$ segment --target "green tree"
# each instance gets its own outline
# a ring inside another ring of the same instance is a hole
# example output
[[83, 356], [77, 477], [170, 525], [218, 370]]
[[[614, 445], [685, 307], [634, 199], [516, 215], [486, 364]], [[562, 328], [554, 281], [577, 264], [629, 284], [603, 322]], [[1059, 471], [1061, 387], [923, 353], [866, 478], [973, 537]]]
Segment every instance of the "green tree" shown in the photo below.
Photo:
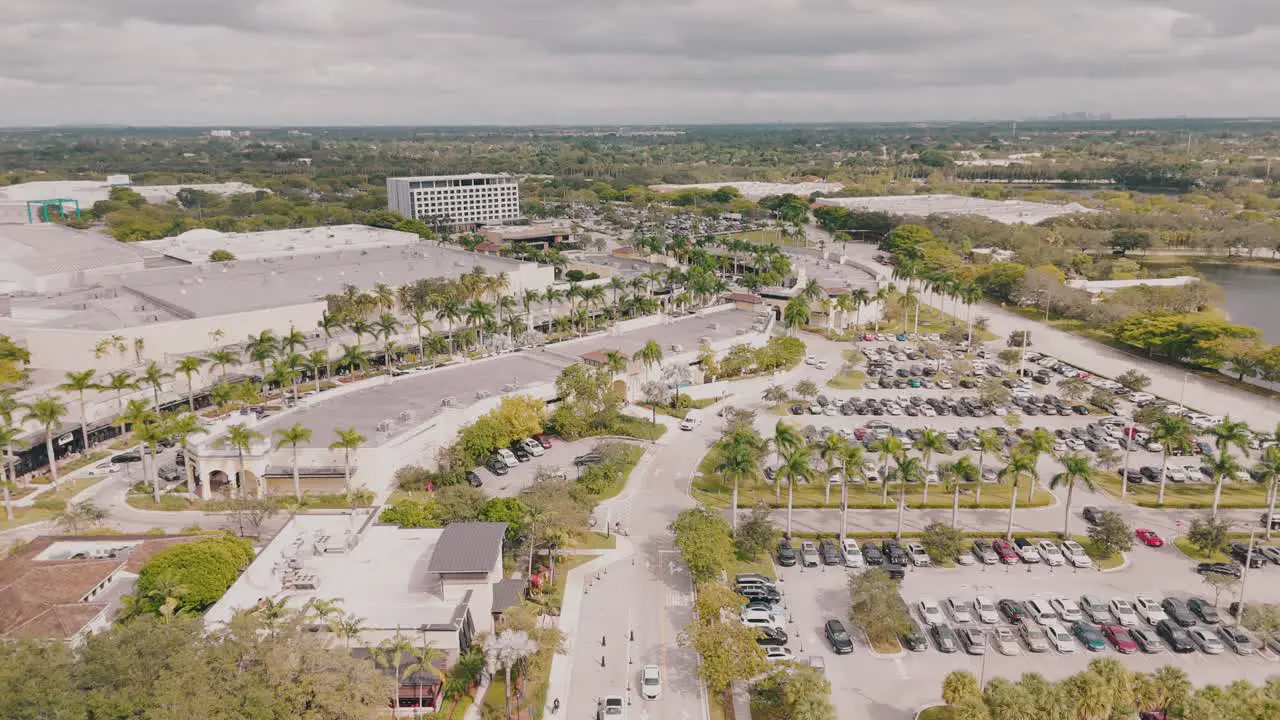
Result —
[[948, 705], [956, 705], [966, 700], [975, 698], [982, 699], [981, 689], [978, 684], [977, 678], [969, 671], [952, 671], [945, 675], [942, 686], [942, 699]]
[[1214, 494], [1211, 512], [1212, 517], [1217, 517], [1223, 484], [1228, 478], [1232, 478], [1237, 473], [1243, 471], [1240, 463], [1230, 453], [1222, 452], [1210, 461], [1209, 466], [1214, 483]]
[[198, 373], [206, 360], [200, 356], [190, 355], [180, 359], [176, 366], [176, 372], [185, 376], [188, 386], [188, 407], [191, 412], [195, 412], [194, 401], [194, 390], [193, 379], [194, 375]]
[[86, 500], [76, 503], [70, 503], [54, 516], [54, 523], [71, 535], [79, 535], [84, 531], [94, 527], [107, 517], [107, 513], [90, 500]]
[[1035, 457], [1019, 449], [1012, 453], [1007, 464], [999, 472], [1000, 479], [1010, 482], [1010, 503], [1008, 524], [1006, 536], [1008, 540], [1012, 538], [1014, 517], [1017, 505], [1017, 485], [1025, 477], [1029, 482], [1033, 482], [1038, 472]]
[[227, 262], [236, 260], [236, 256], [231, 252], [225, 249], [216, 249], [209, 253], [208, 260], [213, 263]]
[[53, 486], [60, 487], [60, 482], [57, 470], [57, 463], [53, 444], [54, 432], [67, 412], [67, 408], [55, 397], [50, 395], [38, 398], [25, 406], [24, 422], [34, 422], [41, 426], [45, 437], [45, 448]]
[[1097, 489], [1094, 480], [1096, 472], [1088, 458], [1078, 454], [1070, 454], [1059, 459], [1065, 469], [1052, 477], [1049, 484], [1051, 490], [1066, 486], [1067, 492], [1064, 513], [1064, 528], [1062, 538], [1070, 539], [1070, 524], [1072, 500], [1075, 486], [1081, 484], [1091, 491]]
[[729, 528], [720, 514], [704, 509], [697, 508], [682, 511], [670, 525], [675, 537], [674, 544], [689, 568], [690, 574], [696, 584], [717, 578], [733, 561], [735, 549]]
[[934, 522], [926, 526], [922, 535], [921, 542], [929, 556], [936, 563], [951, 560], [961, 553], [967, 544], [965, 533], [954, 526], [938, 522]]
[[646, 370], [646, 376], [651, 372], [653, 367], [660, 366], [664, 357], [664, 354], [661, 347], [657, 341], [651, 339], [646, 342], [645, 345], [634, 353], [632, 359], [643, 364]]
[[[930, 428], [923, 431], [919, 439], [915, 444], [915, 448], [921, 453], [921, 458], [927, 470], [936, 470], [930, 466], [934, 453], [950, 454], [950, 446], [945, 436], [939, 431]], [[927, 505], [929, 484], [927, 480], [922, 483], [923, 487], [922, 502]]]
[[811, 482], [815, 476], [811, 463], [811, 450], [805, 444], [790, 450], [780, 453], [780, 463], [776, 470], [775, 477], [775, 482], [780, 484], [786, 482], [788, 491], [787, 502], [787, 512], [786, 535], [791, 538], [792, 532], [792, 514], [795, 485], [800, 482]]
[[812, 380], [805, 379], [798, 382], [795, 386], [795, 392], [801, 397], [807, 399], [814, 397], [819, 393], [817, 386]]
[[762, 503], [754, 507], [750, 516], [734, 533], [734, 541], [738, 559], [749, 561], [754, 561], [762, 554], [766, 554], [778, 543], [779, 533], [771, 521], [771, 513], [768, 506]]
[[1099, 522], [1088, 529], [1088, 536], [1094, 547], [1109, 557], [1120, 552], [1125, 552], [1131, 549], [1133, 540], [1132, 530], [1120, 514], [1113, 511], [1104, 511]]
[[914, 625], [905, 610], [905, 603], [902, 599], [899, 585], [883, 569], [871, 568], [862, 573], [849, 575], [848, 583], [850, 598], [849, 619], [864, 631], [872, 644], [882, 644], [894, 642], [898, 636], [910, 631]]
[[291, 427], [275, 430], [276, 441], [276, 449], [289, 445], [291, 449], [292, 459], [291, 463], [295, 500], [300, 503], [302, 498], [298, 458], [298, 445], [310, 441], [313, 434], [311, 430], [305, 427], [299, 422], [295, 422]]
[[1151, 383], [1151, 378], [1134, 367], [1116, 376], [1115, 381], [1124, 387], [1135, 392], [1143, 391]]
[[1201, 518], [1193, 519], [1187, 531], [1187, 541], [1205, 557], [1210, 557], [1220, 553], [1229, 545], [1230, 522], [1211, 517], [1207, 519]]
[[732, 683], [757, 677], [768, 669], [763, 650], [756, 642], [759, 631], [736, 622], [703, 622], [695, 620], [686, 627], [679, 639], [681, 645], [695, 650], [699, 656], [698, 673], [710, 693], [722, 696], [726, 695]]
[[158, 587], [172, 588], [175, 584], [184, 590], [178, 598], [180, 610], [198, 612], [205, 610], [220, 598], [252, 560], [253, 554], [252, 544], [245, 540], [224, 535], [196, 539], [164, 549], [152, 556], [139, 572], [135, 593], [139, 597], [146, 599], [151, 612], [157, 612], [164, 600], [157, 601], [158, 596], [166, 594], [169, 590], [157, 591]]
[[830, 698], [831, 684], [822, 672], [806, 665], [799, 664], [789, 667], [778, 667], [768, 676], [757, 683], [753, 693], [755, 699], [768, 707], [773, 716], [788, 718], [792, 720], [835, 720], [836, 714]]
[[797, 295], [789, 300], [783, 310], [783, 324], [787, 329], [789, 334], [794, 336], [799, 330], [810, 323], [810, 307], [806, 298], [802, 295]]
[[782, 403], [788, 401], [790, 396], [787, 390], [780, 385], [771, 385], [764, 393], [764, 401], [771, 403]]
[[[1280, 484], [1280, 446], [1273, 445], [1264, 450], [1262, 457], [1254, 467], [1253, 472], [1258, 481], [1266, 484], [1267, 492], [1268, 518], [1274, 516], [1277, 499], [1277, 489]], [[1272, 532], [1271, 523], [1266, 522], [1266, 537], [1269, 541]]]
[[728, 442], [721, 445], [719, 459], [714, 470], [724, 478], [732, 482], [732, 500], [731, 505], [732, 531], [736, 538], [738, 530], [738, 500], [740, 483], [756, 479], [760, 472], [758, 451], [745, 436], [737, 435], [727, 438]]
[[80, 419], [83, 449], [87, 453], [90, 447], [88, 432], [87, 407], [85, 396], [85, 391], [99, 389], [95, 379], [95, 369], [89, 369], [80, 372], [66, 371], [65, 376], [66, 380], [57, 386], [58, 390], [65, 392], [73, 392], [77, 394], [80, 412]]
[[351, 455], [366, 441], [365, 437], [353, 426], [347, 429], [335, 428], [336, 440], [329, 445], [329, 450], [342, 449], [344, 457], [344, 492], [349, 495], [352, 491], [351, 480]]
[[[1189, 449], [1192, 436], [1192, 430], [1190, 424], [1185, 418], [1165, 414], [1156, 419], [1151, 426], [1151, 439], [1161, 445], [1162, 461], [1160, 476], [1160, 483], [1157, 504], [1163, 506], [1165, 490], [1167, 479], [1167, 469], [1169, 457], [1176, 451], [1185, 451]], [[1127, 476], [1124, 483], [1127, 487]]]

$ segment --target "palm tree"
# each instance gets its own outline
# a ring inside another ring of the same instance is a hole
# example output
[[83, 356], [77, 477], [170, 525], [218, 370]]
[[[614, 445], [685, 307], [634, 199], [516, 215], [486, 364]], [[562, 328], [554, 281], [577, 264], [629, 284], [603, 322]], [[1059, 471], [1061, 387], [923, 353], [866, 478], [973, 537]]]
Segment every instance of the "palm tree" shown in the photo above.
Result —
[[[406, 679], [418, 673], [425, 673], [442, 681], [442, 687], [445, 674], [435, 663], [447, 659], [448, 653], [425, 641], [424, 644], [414, 648], [414, 655], [417, 659], [403, 668]], [[421, 689], [421, 684], [417, 684], [420, 695]], [[421, 705], [421, 697], [419, 696], [419, 705]]]
[[311, 376], [316, 380], [316, 392], [320, 392], [320, 368], [325, 368], [325, 375], [329, 375], [329, 347], [324, 347], [317, 350], [312, 350], [303, 361], [303, 362], [311, 372]]
[[855, 311], [855, 328], [861, 327], [861, 312], [863, 307], [871, 304], [872, 300], [872, 295], [868, 289], [864, 288], [858, 288], [853, 290], [849, 296], [854, 307]]
[[903, 454], [896, 459], [896, 466], [892, 472], [899, 484], [898, 514], [897, 527], [895, 537], [901, 540], [903, 518], [906, 504], [905, 497], [909, 483], [918, 482], [924, 484], [926, 472], [925, 466], [921, 459]]
[[[227, 434], [217, 439], [214, 443], [221, 447], [230, 447], [236, 449], [238, 462], [238, 482], [232, 484], [232, 495], [236, 497], [247, 476], [244, 461], [244, 453], [250, 450], [254, 442], [266, 439], [263, 434], [252, 429], [241, 423], [232, 425], [227, 430]], [[257, 484], [257, 497], [262, 498], [265, 490], [263, 482], [260, 478]]]
[[454, 351], [453, 336], [456, 329], [456, 323], [463, 318], [462, 304], [458, 299], [451, 297], [445, 297], [440, 299], [436, 307], [436, 320], [448, 322], [449, 346], [449, 351], [452, 356]]
[[233, 351], [228, 349], [220, 349], [207, 354], [207, 358], [210, 364], [211, 369], [216, 368], [221, 368], [221, 380], [225, 383], [227, 368], [231, 366], [238, 364], [240, 360], [240, 355]]
[[850, 444], [842, 437], [837, 434], [832, 434], [823, 438], [817, 449], [818, 455], [825, 465], [824, 490], [824, 505], [829, 503], [829, 499], [831, 480], [831, 474], [844, 473], [843, 460], [844, 451]]
[[[1046, 428], [1037, 428], [1024, 436], [1018, 446], [1019, 451], [1030, 456], [1034, 462], [1038, 462], [1039, 455], [1051, 453], [1053, 448], [1054, 436]], [[1027, 502], [1031, 503], [1035, 489], [1035, 481], [1027, 485]], [[1035, 478], [1038, 482], [1038, 473]]]
[[644, 346], [633, 354], [632, 359], [640, 362], [646, 367], [646, 376], [648, 376], [653, 367], [660, 365], [664, 357], [663, 350], [657, 341], [651, 339], [646, 342]]
[[357, 339], [357, 346], [362, 345], [364, 335], [374, 335], [374, 328], [365, 319], [358, 317], [351, 320], [347, 325], [348, 330], [355, 334]]
[[492, 673], [501, 667], [505, 676], [505, 717], [511, 717], [512, 689], [511, 670], [525, 658], [538, 652], [538, 643], [523, 631], [507, 629], [487, 639], [484, 648], [486, 662]]
[[305, 427], [299, 422], [295, 422], [291, 427], [284, 429], [276, 429], [275, 434], [277, 439], [276, 448], [281, 448], [286, 445], [291, 446], [292, 456], [292, 476], [296, 501], [300, 503], [302, 499], [298, 459], [298, 444], [310, 441], [313, 433], [310, 429]]
[[[0, 466], [0, 492], [3, 496], [3, 500], [7, 520], [14, 520], [14, 514], [11, 491], [16, 480], [9, 477], [10, 462], [7, 454], [5, 460]], [[20, 430], [10, 425], [0, 425], [0, 446], [11, 447], [12, 443], [20, 437]]]
[[972, 345], [973, 341], [973, 311], [974, 305], [982, 299], [983, 295], [983, 291], [981, 287], [975, 283], [970, 282], [960, 284], [957, 290], [957, 297], [967, 305], [967, 343]]
[[[1160, 444], [1163, 458], [1160, 474], [1160, 483], [1157, 504], [1163, 506], [1167, 477], [1167, 467], [1170, 456], [1177, 450], [1185, 450], [1190, 446], [1191, 428], [1190, 424], [1185, 418], [1169, 415], [1163, 415], [1154, 422], [1151, 432], [1151, 439]], [[1122, 477], [1122, 499], [1127, 491], [1127, 466]], [[1131, 437], [1126, 439], [1126, 447], [1132, 446], [1135, 440]]]
[[94, 380], [96, 372], [93, 368], [78, 372], [67, 371], [65, 375], [66, 381], [58, 385], [57, 389], [64, 392], [77, 392], [80, 412], [83, 450], [87, 453], [90, 446], [88, 433], [87, 412], [87, 404], [85, 398], [85, 391], [99, 387]]
[[198, 356], [191, 355], [182, 358], [177, 364], [175, 370], [185, 376], [188, 384], [188, 405], [191, 412], [195, 412], [194, 403], [194, 394], [193, 377], [200, 369], [202, 365], [206, 362], [205, 359]]
[[365, 619], [351, 613], [347, 613], [329, 622], [330, 631], [344, 640], [346, 648], [350, 648], [352, 640], [358, 637], [366, 630]]
[[891, 458], [895, 460], [905, 457], [905, 444], [898, 438], [892, 435], [888, 435], [874, 443], [874, 450], [879, 454], [881, 462], [882, 505], [887, 505], [889, 480], [888, 473], [888, 463]]
[[939, 467], [939, 472], [944, 484], [953, 494], [952, 520], [951, 525], [957, 528], [960, 491], [966, 483], [979, 484], [981, 476], [981, 471], [966, 454], [951, 463], [944, 464]]
[[415, 328], [418, 340], [418, 352], [420, 356], [425, 354], [424, 329], [427, 333], [431, 331], [431, 324], [428, 317], [428, 312], [427, 308], [416, 305], [410, 308], [409, 317]]
[[322, 313], [321, 319], [317, 321], [317, 325], [324, 333], [327, 339], [332, 339], [334, 331], [342, 329], [345, 323], [343, 318], [340, 315], [332, 314], [326, 311]]
[[375, 332], [375, 336], [381, 336], [384, 341], [390, 340], [400, 329], [400, 324], [392, 313], [384, 311], [373, 325]]
[[54, 452], [53, 438], [54, 432], [67, 412], [67, 408], [55, 397], [50, 395], [39, 398], [25, 406], [26, 410], [23, 422], [36, 422], [42, 427], [45, 434], [45, 447], [50, 469], [52, 483], [55, 489], [59, 487], [56, 458]]
[[[804, 439], [797, 428], [779, 419], [775, 426], [772, 442], [775, 452], [780, 459], [783, 454], [798, 448], [804, 444]], [[775, 498], [780, 499], [781, 482], [775, 480]]]
[[783, 323], [790, 335], [796, 334], [800, 328], [807, 326], [810, 321], [810, 310], [808, 302], [803, 295], [797, 295], [788, 301], [783, 311]]
[[1025, 477], [1033, 481], [1037, 474], [1037, 465], [1036, 458], [1024, 452], [1017, 451], [1012, 453], [1007, 464], [999, 471], [999, 478], [1006, 479], [1010, 482], [1010, 506], [1007, 533], [1007, 539], [1012, 540], [1013, 522], [1017, 501], [1017, 486], [1020, 479]]
[[[937, 470], [930, 465], [934, 453], [950, 454], [950, 446], [944, 434], [934, 429], [925, 429], [920, 438], [915, 444], [915, 448], [920, 452], [927, 470]], [[927, 505], [929, 484], [926, 477], [923, 487], [923, 504]]]
[[848, 500], [848, 486], [851, 473], [855, 474], [862, 478], [864, 484], [866, 480], [865, 459], [865, 448], [860, 444], [846, 443], [841, 460], [843, 476], [841, 499], [841, 528], [840, 535], [842, 542], [847, 536]]
[[362, 369], [369, 362], [362, 347], [358, 345], [348, 345], [344, 344], [342, 347], [342, 354], [336, 363], [339, 368], [347, 369], [348, 371], [353, 373]]
[[328, 446], [330, 450], [339, 449], [344, 450], [344, 487], [347, 494], [351, 493], [351, 453], [358, 449], [360, 445], [366, 441], [365, 437], [353, 426], [347, 429], [335, 428], [335, 433], [338, 439], [333, 442]]
[[262, 331], [257, 335], [250, 335], [245, 344], [246, 353], [250, 360], [258, 363], [261, 374], [266, 375], [266, 362], [276, 355], [279, 345], [279, 341], [274, 332], [270, 328]]
[[810, 462], [811, 449], [806, 445], [801, 445], [781, 454], [781, 461], [776, 473], [775, 482], [781, 484], [785, 479], [788, 489], [786, 535], [791, 538], [792, 532], [792, 516], [794, 493], [794, 487], [798, 481], [810, 481], [814, 475]]
[[190, 436], [206, 432], [196, 415], [189, 412], [170, 418], [168, 429], [171, 435], [177, 438], [184, 455], [184, 471], [188, 494], [195, 494], [193, 467], [194, 463], [190, 462], [190, 453], [188, 443]]
[[1228, 453], [1224, 452], [1218, 454], [1210, 464], [1210, 469], [1215, 485], [1214, 495], [1211, 513], [1213, 517], [1217, 517], [1222, 488], [1226, 479], [1241, 471], [1241, 466], [1235, 458]]
[[975, 506], [980, 508], [982, 486], [985, 474], [985, 455], [990, 453], [999, 458], [1004, 447], [1003, 439], [992, 429], [985, 429], [978, 432], [977, 439], [979, 454], [978, 468], [979, 472], [979, 478], [975, 488]]
[[1248, 441], [1248, 427], [1246, 423], [1238, 421], [1232, 421], [1229, 415], [1222, 422], [1208, 429], [1207, 433], [1213, 437], [1216, 448], [1220, 454], [1226, 454], [1232, 446], [1236, 446], [1247, 459], [1249, 454]]
[[[141, 443], [143, 450], [143, 468], [144, 476], [150, 479], [153, 492], [153, 501], [158, 504], [160, 500], [161, 490], [158, 469], [158, 444], [170, 435], [166, 423], [153, 411], [148, 411], [146, 416], [133, 423], [133, 435]], [[149, 460], [150, 469], [146, 468]]]
[[300, 349], [305, 349], [307, 345], [306, 336], [295, 328], [291, 327], [289, 332], [280, 338], [278, 345], [278, 354], [285, 355], [295, 353]]
[[1051, 478], [1049, 486], [1052, 490], [1064, 485], [1067, 489], [1067, 495], [1065, 503], [1065, 510], [1063, 538], [1070, 539], [1069, 529], [1070, 516], [1073, 492], [1077, 483], [1082, 484], [1091, 491], [1095, 489], [1094, 479], [1096, 472], [1088, 458], [1078, 454], [1069, 454], [1060, 459], [1064, 469]]
[[464, 307], [464, 313], [469, 327], [475, 327], [478, 333], [479, 344], [484, 345], [484, 327], [494, 320], [494, 306], [476, 298]]
[[164, 382], [173, 377], [171, 373], [166, 372], [156, 361], [151, 361], [145, 367], [143, 373], [139, 376], [139, 380], [149, 386], [153, 389], [154, 405], [155, 410], [159, 410], [159, 392]]
[[384, 354], [385, 371], [390, 375], [392, 362], [400, 351], [400, 347], [392, 340], [387, 340], [384, 344], [382, 349]]
[[123, 405], [122, 392], [127, 391], [138, 390], [138, 386], [134, 380], [132, 372], [125, 370], [108, 374], [108, 382], [102, 388], [114, 391], [116, 396], [118, 411], [123, 412]]
[[[1268, 519], [1274, 516], [1277, 499], [1277, 488], [1280, 481], [1280, 446], [1272, 445], [1265, 450], [1261, 459], [1254, 467], [1254, 474], [1258, 481], [1267, 484]], [[1271, 539], [1271, 522], [1266, 523], [1266, 539]]]

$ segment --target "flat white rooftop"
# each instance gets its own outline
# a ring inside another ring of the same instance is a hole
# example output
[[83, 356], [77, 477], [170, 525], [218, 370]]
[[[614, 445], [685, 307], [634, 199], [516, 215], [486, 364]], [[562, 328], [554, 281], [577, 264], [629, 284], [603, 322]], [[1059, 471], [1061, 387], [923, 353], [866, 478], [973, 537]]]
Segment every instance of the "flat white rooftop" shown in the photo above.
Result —
[[219, 249], [230, 251], [237, 259], [245, 260], [303, 253], [317, 253], [395, 247], [420, 243], [419, 236], [407, 232], [350, 224], [242, 233], [226, 233], [211, 229], [195, 229], [170, 238], [139, 242], [135, 245], [193, 264], [206, 263], [211, 252]]
[[472, 179], [505, 179], [516, 180], [515, 176], [507, 173], [477, 173], [472, 173], [452, 175], [412, 176], [391, 177], [386, 179], [389, 181], [434, 181], [449, 180]]
[[879, 211], [894, 215], [926, 217], [932, 215], [985, 217], [1006, 224], [1026, 223], [1035, 224], [1047, 219], [1070, 214], [1096, 212], [1077, 203], [1058, 205], [1017, 200], [1006, 200], [1002, 201], [944, 194], [924, 194], [919, 195], [837, 198], [822, 198], [817, 200], [818, 204], [870, 211]]
[[[298, 608], [313, 599], [340, 600], [343, 611], [361, 617], [369, 629], [408, 628], [451, 622], [457, 604], [435, 595], [427, 568], [444, 529], [402, 529], [392, 526], [370, 525], [360, 532], [371, 511], [359, 511], [354, 514], [316, 515], [296, 515], [260, 553], [220, 600], [205, 615], [209, 625], [227, 624], [237, 610], [252, 608], [263, 598], [285, 598], [290, 607]], [[288, 577], [306, 577], [314, 588], [296, 589], [285, 587]], [[344, 553], [337, 548], [350, 546]]]
[[732, 181], [728, 182], [689, 184], [670, 184], [650, 185], [650, 189], [661, 192], [673, 192], [689, 189], [701, 189], [714, 190], [724, 187], [734, 187], [746, 198], [753, 201], [772, 195], [780, 195], [789, 193], [804, 197], [816, 192], [838, 192], [844, 189], [843, 184], [831, 182], [774, 183], [751, 181]]
[[[86, 210], [95, 202], [108, 199], [112, 186], [105, 180], [63, 180], [37, 181], [0, 187], [0, 205], [11, 206], [5, 216], [6, 220], [25, 222], [25, 205], [26, 201], [60, 198], [75, 199], [80, 205], [82, 210]], [[241, 182], [143, 186], [125, 186], [140, 194], [150, 203], [162, 203], [176, 198], [177, 192], [183, 188], [190, 188], [221, 195], [230, 195], [255, 192], [263, 189]], [[22, 220], [8, 220], [13, 214], [13, 206], [21, 207]]]

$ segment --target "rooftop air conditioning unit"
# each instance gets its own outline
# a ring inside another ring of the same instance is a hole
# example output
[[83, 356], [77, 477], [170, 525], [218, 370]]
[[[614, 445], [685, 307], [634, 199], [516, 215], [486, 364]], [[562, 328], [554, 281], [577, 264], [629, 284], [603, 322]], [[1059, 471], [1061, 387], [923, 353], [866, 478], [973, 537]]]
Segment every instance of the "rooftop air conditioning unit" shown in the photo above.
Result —
[[382, 420], [377, 424], [375, 428], [377, 432], [387, 432], [391, 430], [392, 424], [390, 420]]
[[400, 422], [405, 423], [410, 422], [413, 418], [413, 412], [408, 410], [404, 410], [399, 413], [399, 418]]

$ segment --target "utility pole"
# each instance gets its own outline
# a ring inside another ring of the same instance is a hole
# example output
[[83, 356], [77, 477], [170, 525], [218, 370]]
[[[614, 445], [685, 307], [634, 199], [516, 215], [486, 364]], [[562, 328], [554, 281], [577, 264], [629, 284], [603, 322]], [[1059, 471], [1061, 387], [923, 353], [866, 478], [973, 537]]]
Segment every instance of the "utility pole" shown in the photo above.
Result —
[[1251, 561], [1253, 553], [1257, 527], [1253, 527], [1250, 532], [1250, 538], [1248, 547], [1245, 558], [1244, 566], [1242, 570], [1240, 589], [1238, 597], [1238, 611], [1236, 615], [1236, 623], [1239, 627], [1243, 618], [1245, 610], [1245, 584], [1249, 573]]

